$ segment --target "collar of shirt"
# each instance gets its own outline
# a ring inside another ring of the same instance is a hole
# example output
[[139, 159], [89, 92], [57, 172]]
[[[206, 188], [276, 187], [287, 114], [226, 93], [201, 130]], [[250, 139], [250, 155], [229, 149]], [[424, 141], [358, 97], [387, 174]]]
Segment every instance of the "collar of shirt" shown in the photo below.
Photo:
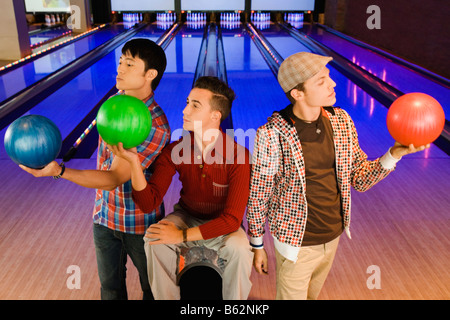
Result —
[[191, 146], [193, 151], [192, 156], [195, 157], [202, 155], [202, 157], [205, 162], [212, 163], [216, 162], [217, 163], [233, 163], [235, 154], [235, 144], [233, 139], [220, 129], [219, 128], [218, 134], [215, 138], [213, 142], [208, 145], [202, 150], [199, 146], [200, 142], [198, 142], [193, 132], [190, 132]]
[[[152, 92], [149, 96], [142, 100], [146, 105], [148, 107], [150, 107], [154, 102], [154, 93], [152, 90]], [[123, 95], [126, 93], [122, 90], [120, 90], [119, 89], [118, 94]]]
[[194, 144], [197, 149], [203, 153], [203, 155], [204, 155], [215, 146], [218, 138], [221, 133], [220, 129], [214, 130], [214, 133], [211, 135], [210, 136], [213, 141], [213, 142], [210, 143], [203, 148], [203, 144], [202, 137], [196, 136], [198, 135], [193, 134], [194, 138]]

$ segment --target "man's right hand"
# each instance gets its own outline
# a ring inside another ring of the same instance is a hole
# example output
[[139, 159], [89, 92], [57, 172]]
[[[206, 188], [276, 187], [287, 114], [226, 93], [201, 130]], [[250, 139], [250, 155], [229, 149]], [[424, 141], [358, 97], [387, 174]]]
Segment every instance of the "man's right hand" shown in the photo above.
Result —
[[52, 161], [42, 169], [34, 169], [27, 167], [23, 165], [19, 165], [20, 168], [36, 177], [43, 177], [58, 176], [61, 172], [61, 167], [56, 161]]

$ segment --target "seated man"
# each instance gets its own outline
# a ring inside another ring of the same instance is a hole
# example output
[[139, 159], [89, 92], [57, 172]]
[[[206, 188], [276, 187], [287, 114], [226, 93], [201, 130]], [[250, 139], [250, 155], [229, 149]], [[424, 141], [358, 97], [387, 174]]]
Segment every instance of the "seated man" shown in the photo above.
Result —
[[182, 185], [179, 202], [174, 207], [174, 212], [159, 222], [150, 226], [145, 236], [145, 248], [147, 252], [149, 280], [155, 299], [180, 299], [180, 288], [176, 285], [177, 248], [201, 245], [217, 251], [220, 258], [225, 261], [223, 276], [223, 298], [228, 300], [247, 299], [251, 287], [250, 276], [253, 256], [244, 230], [240, 228], [249, 195], [250, 165], [250, 152], [220, 130], [220, 121], [228, 116], [235, 96], [233, 90], [216, 77], [201, 77], [196, 82], [187, 99], [187, 104], [183, 112], [183, 128], [190, 133], [166, 147], [154, 164], [154, 173], [147, 182], [142, 172], [138, 159], [134, 149], [125, 150], [120, 142], [118, 146], [109, 146], [116, 155], [127, 160], [132, 168], [133, 197], [138, 206], [146, 212], [160, 205], [173, 177], [177, 171]]

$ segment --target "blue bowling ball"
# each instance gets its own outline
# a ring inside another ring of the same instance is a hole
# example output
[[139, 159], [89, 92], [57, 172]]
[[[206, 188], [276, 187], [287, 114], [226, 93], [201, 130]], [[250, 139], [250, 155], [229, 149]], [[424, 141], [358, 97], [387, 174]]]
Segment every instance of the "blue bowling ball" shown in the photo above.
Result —
[[9, 157], [16, 163], [35, 169], [41, 169], [52, 161], [56, 159], [61, 149], [62, 141], [61, 134], [57, 126], [49, 119], [43, 116], [37, 115], [28, 115], [16, 119], [8, 128], [5, 134], [4, 141], [4, 146]]

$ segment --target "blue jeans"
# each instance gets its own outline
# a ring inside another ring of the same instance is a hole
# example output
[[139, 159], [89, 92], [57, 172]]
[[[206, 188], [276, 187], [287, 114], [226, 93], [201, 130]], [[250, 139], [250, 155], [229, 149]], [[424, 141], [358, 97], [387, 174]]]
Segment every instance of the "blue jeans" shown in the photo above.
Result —
[[147, 268], [147, 261], [144, 249], [144, 244], [143, 235], [129, 234], [107, 228], [98, 224], [93, 224], [93, 235], [97, 260], [98, 272], [101, 285], [101, 300], [110, 300], [127, 299], [126, 278], [126, 270], [127, 254], [130, 258], [138, 271], [144, 300], [152, 300], [153, 298], [148, 279]]

